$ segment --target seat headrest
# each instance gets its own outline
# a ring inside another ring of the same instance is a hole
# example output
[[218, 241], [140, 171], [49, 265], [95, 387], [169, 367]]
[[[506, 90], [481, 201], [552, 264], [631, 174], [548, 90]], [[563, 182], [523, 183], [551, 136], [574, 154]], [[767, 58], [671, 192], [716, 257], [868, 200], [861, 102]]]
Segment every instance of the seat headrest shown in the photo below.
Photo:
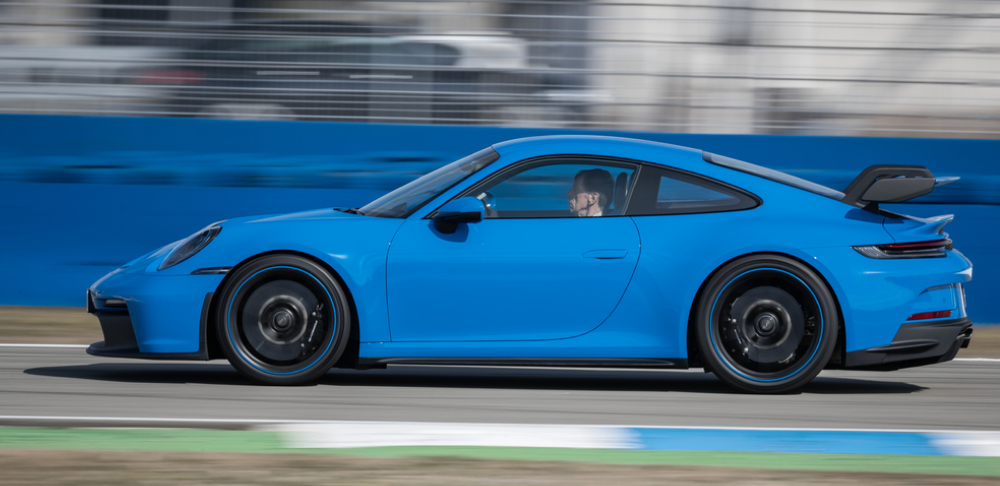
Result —
[[621, 210], [627, 199], [628, 175], [623, 172], [617, 176], [615, 184], [615, 191], [613, 201], [614, 210]]

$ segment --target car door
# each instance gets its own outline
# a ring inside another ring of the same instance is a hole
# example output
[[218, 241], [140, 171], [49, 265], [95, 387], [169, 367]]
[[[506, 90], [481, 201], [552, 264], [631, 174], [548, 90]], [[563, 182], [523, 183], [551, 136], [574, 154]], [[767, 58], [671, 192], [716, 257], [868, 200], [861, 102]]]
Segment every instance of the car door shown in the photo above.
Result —
[[[429, 218], [407, 220], [393, 239], [387, 259], [387, 293], [392, 341], [485, 341], [561, 339], [583, 334], [599, 326], [614, 310], [629, 283], [639, 257], [639, 236], [632, 219], [618, 215], [625, 203], [628, 186], [638, 168], [636, 164], [621, 161], [567, 156], [522, 162], [477, 185], [461, 194], [475, 196], [487, 203], [487, 218], [475, 223], [463, 223], [453, 235], [438, 232]], [[597, 171], [606, 199], [600, 216], [578, 217], [568, 210], [568, 193], [574, 186], [575, 176], [584, 170]]]

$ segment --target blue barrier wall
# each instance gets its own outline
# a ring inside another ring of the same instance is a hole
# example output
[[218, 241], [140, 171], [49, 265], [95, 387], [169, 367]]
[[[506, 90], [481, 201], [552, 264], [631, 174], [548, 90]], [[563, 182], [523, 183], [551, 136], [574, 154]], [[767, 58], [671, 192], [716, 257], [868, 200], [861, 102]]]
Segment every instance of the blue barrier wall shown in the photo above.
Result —
[[178, 119], [0, 115], [0, 301], [2, 305], [84, 305], [84, 290], [100, 276], [136, 256], [187, 235], [214, 221], [242, 215], [273, 213], [330, 206], [358, 206], [430, 170], [493, 143], [518, 137], [573, 133], [634, 137], [700, 148], [785, 171], [841, 190], [865, 167], [879, 163], [924, 164], [937, 175], [958, 175], [963, 179], [920, 199], [920, 204], [895, 205], [889, 209], [919, 216], [954, 213], [957, 219], [946, 228], [958, 246], [975, 264], [974, 280], [967, 288], [970, 315], [979, 322], [1000, 322], [1000, 312], [987, 305], [1000, 288], [1000, 258], [996, 257], [1000, 218], [1000, 141], [674, 134], [573, 130]]

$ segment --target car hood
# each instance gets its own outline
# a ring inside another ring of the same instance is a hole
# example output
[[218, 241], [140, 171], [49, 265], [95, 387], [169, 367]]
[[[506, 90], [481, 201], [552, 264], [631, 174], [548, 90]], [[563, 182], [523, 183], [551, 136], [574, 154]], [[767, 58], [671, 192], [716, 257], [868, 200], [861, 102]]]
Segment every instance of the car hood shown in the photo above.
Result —
[[250, 216], [230, 219], [221, 224], [224, 228], [239, 225], [243, 225], [269, 223], [290, 223], [310, 221], [341, 220], [363, 219], [366, 217], [356, 214], [349, 213], [330, 208], [288, 213]]
[[292, 251], [321, 257], [330, 255], [347, 256], [387, 251], [389, 243], [403, 219], [380, 218], [364, 216], [331, 209], [319, 209], [292, 213], [250, 216], [230, 219], [217, 224], [223, 228], [217, 237], [201, 251], [173, 267], [157, 272], [157, 264], [183, 240], [173, 242], [136, 259], [118, 270], [130, 272], [147, 272], [165, 275], [186, 274], [197, 268], [231, 266], [255, 255], [276, 251]]

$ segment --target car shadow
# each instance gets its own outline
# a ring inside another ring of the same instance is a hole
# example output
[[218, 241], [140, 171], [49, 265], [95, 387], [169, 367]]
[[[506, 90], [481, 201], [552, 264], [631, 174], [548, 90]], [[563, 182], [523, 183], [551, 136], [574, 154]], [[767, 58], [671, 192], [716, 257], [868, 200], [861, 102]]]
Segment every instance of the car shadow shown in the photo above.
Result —
[[36, 376], [125, 383], [173, 384], [238, 385], [255, 386], [254, 382], [242, 376], [231, 366], [218, 364], [158, 363], [97, 363], [97, 364], [44, 367], [33, 368], [24, 370], [25, 374]]
[[[694, 371], [640, 370], [558, 369], [437, 366], [392, 366], [382, 370], [331, 370], [310, 386], [500, 389], [619, 391], [646, 391], [721, 394], [738, 394], [711, 374]], [[258, 386], [228, 365], [203, 363], [98, 363], [97, 364], [33, 368], [23, 371], [28, 375], [111, 382], [161, 384], [196, 384], [226, 386]], [[797, 393], [808, 394], [900, 394], [921, 392], [927, 388], [905, 382], [820, 376]]]

